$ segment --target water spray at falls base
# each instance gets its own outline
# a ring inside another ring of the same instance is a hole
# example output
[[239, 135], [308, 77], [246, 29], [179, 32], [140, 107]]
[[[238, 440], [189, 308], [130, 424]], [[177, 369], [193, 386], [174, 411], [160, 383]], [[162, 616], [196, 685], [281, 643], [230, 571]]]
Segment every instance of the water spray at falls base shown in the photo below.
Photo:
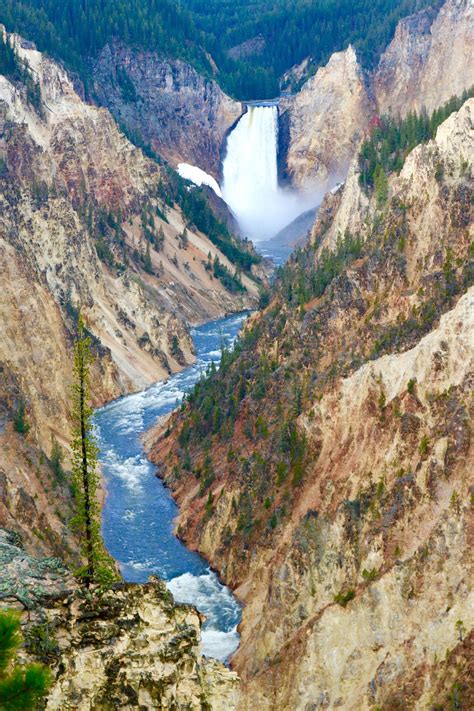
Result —
[[227, 138], [227, 149], [223, 164], [222, 196], [234, 214], [244, 234], [255, 241], [268, 240], [304, 212], [318, 204], [318, 195], [298, 192], [278, 187], [278, 107], [274, 105], [251, 105]]

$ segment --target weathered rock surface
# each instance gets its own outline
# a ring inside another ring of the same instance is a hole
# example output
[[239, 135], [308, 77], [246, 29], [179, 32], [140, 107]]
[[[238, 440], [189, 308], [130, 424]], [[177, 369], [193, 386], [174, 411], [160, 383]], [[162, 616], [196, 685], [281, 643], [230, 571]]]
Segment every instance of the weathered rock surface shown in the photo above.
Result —
[[[382, 208], [370, 197], [360, 195], [357, 174], [322, 205], [310, 246], [289, 267], [295, 271], [293, 290], [316, 278], [322, 245], [333, 251], [347, 228], [363, 242], [357, 257], [334, 277], [320, 295], [289, 306], [285, 289], [252, 325], [247, 345], [216, 386], [216, 392], [227, 392], [238, 414], [222, 423], [223, 436], [208, 434], [205, 449], [198, 437], [189, 436], [187, 453], [194, 470], [182, 465], [178, 450], [186, 440], [186, 413], [176, 415], [170, 426], [177, 436], [156, 438], [151, 452], [182, 507], [178, 531], [189, 544], [203, 552], [244, 601], [241, 644], [233, 662], [243, 681], [239, 709], [303, 710], [321, 708], [448, 708], [451, 703], [467, 709], [473, 704], [472, 643], [474, 622], [472, 540], [474, 324], [472, 170], [474, 162], [473, 99], [439, 127], [436, 139], [411, 151], [399, 176], [391, 176], [389, 200]], [[213, 473], [203, 494], [202, 471]]]
[[0, 529], [0, 567], [1, 571], [0, 586], [0, 606], [22, 607], [29, 610], [39, 605], [46, 597], [64, 593], [74, 588], [76, 584], [72, 576], [59, 559], [51, 557], [45, 558], [36, 558], [29, 555], [24, 551], [22, 542], [19, 535], [5, 529]]
[[[178, 206], [168, 207], [156, 196], [161, 177], [160, 169], [121, 134], [109, 112], [83, 103], [63, 69], [16, 38], [18, 50], [40, 82], [42, 101], [35, 109], [27, 100], [25, 88], [0, 75], [0, 291], [0, 358], [3, 396], [0, 468], [5, 478], [5, 494], [0, 503], [0, 525], [20, 527], [28, 546], [37, 538], [38, 550], [56, 552], [66, 532], [60, 518], [68, 513], [59, 489], [67, 496], [66, 488], [57, 482], [43, 454], [32, 455], [31, 447], [37, 447], [50, 456], [53, 436], [63, 445], [69, 440], [69, 405], [74, 325], [79, 306], [93, 339], [97, 360], [92, 378], [95, 405], [124, 393], [143, 388], [192, 362], [194, 352], [188, 326], [257, 303], [257, 284], [246, 276], [242, 279], [249, 290], [236, 295], [228, 292], [207, 266], [209, 253], [234, 273], [235, 268], [205, 235], [190, 227], [183, 238], [186, 223]], [[25, 440], [13, 431], [12, 419], [23, 401], [30, 430]], [[148, 241], [151, 265], [145, 271], [143, 259]], [[101, 260], [97, 255], [100, 249], [106, 254]], [[153, 247], [147, 235], [156, 240]]]
[[117, 121], [154, 148], [156, 152], [175, 166], [181, 161], [200, 167], [218, 179], [220, 174], [221, 154], [227, 132], [243, 113], [242, 105], [226, 95], [215, 81], [204, 78], [191, 66], [180, 60], [166, 60], [151, 52], [139, 51], [118, 43], [105, 46], [97, 61], [94, 70], [94, 88], [101, 102], [109, 108]]
[[430, 113], [447, 101], [454, 95], [459, 95], [474, 84], [474, 6], [471, 0], [447, 0], [438, 12], [428, 9], [404, 19], [399, 23], [393, 40], [381, 58], [374, 80], [374, 88], [379, 113], [388, 113], [404, 115], [413, 110], [420, 111], [423, 107]]
[[319, 69], [316, 74], [307, 81], [295, 96], [281, 99], [282, 121], [289, 120], [289, 142], [286, 159], [286, 169], [294, 185], [301, 188], [320, 187], [336, 182], [338, 178], [345, 176], [349, 164], [368, 124], [372, 110], [361, 69], [354, 49], [350, 46], [346, 51], [333, 54], [326, 66]]
[[[471, 0], [447, 0], [441, 7], [424, 10], [400, 21], [393, 39], [380, 60], [379, 65], [372, 75], [363, 72], [352, 48], [333, 55], [326, 66], [305, 82], [296, 95], [281, 100], [282, 162], [286, 155], [286, 177], [298, 187], [320, 187], [344, 177], [362, 139], [370, 129], [371, 118], [377, 114], [405, 115], [410, 111], [420, 111], [424, 108], [430, 113], [454, 96], [459, 96], [474, 83], [474, 7]], [[304, 62], [301, 68], [294, 68], [298, 79], [305, 68]], [[290, 72], [287, 82], [293, 77]]]
[[231, 711], [236, 708], [238, 696], [238, 676], [214, 660], [202, 658], [200, 645], [201, 616], [194, 608], [175, 604], [164, 583], [156, 579], [144, 585], [132, 584], [117, 584], [112, 590], [104, 591], [80, 589], [57, 559], [38, 559], [26, 554], [12, 535], [0, 529], [0, 561], [3, 567], [0, 588], [0, 606], [27, 609], [23, 622], [25, 646], [20, 656], [24, 660], [42, 661], [52, 670], [53, 682], [44, 707], [52, 711], [89, 711], [108, 708], [159, 710]]

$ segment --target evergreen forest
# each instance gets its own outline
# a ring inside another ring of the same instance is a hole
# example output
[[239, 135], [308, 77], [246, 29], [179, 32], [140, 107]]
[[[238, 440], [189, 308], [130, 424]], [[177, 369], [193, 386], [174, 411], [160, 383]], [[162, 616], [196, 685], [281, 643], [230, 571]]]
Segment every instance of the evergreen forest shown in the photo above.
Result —
[[236, 98], [244, 100], [269, 98], [278, 94], [280, 77], [287, 70], [307, 57], [311, 58], [310, 73], [327, 61], [332, 52], [346, 48], [350, 42], [354, 45], [365, 67], [372, 68], [391, 39], [400, 18], [433, 4], [432, 0], [293, 0], [290, 6], [286, 0], [255, 0], [182, 0], [31, 0], [4, 0], [0, 8], [0, 21], [11, 31], [16, 31], [56, 59], [62, 59], [82, 80], [90, 91], [93, 60], [104, 46], [114, 39], [173, 58], [180, 58], [191, 63], [199, 71], [208, 76], [215, 76], [225, 91]]

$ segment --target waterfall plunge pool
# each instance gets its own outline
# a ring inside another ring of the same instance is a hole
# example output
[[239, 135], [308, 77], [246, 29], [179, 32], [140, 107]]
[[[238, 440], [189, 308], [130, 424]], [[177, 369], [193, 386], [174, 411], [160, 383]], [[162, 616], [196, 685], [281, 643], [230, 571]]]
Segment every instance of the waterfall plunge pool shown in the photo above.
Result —
[[106, 547], [119, 564], [124, 580], [132, 582], [146, 582], [150, 575], [156, 575], [165, 580], [176, 601], [190, 603], [206, 616], [202, 634], [202, 648], [205, 655], [225, 662], [237, 648], [239, 643], [237, 627], [241, 617], [241, 607], [229, 589], [221, 583], [202, 557], [186, 548], [173, 534], [173, 522], [179, 511], [169, 491], [156, 475], [156, 467], [147, 460], [140, 439], [141, 434], [151, 427], [158, 417], [168, 413], [178, 405], [199, 379], [211, 362], [219, 363], [222, 341], [229, 347], [233, 345], [247, 314], [237, 314], [196, 327], [192, 332], [197, 358], [193, 365], [144, 391], [121, 398], [96, 411], [95, 418], [100, 449], [100, 462], [105, 480], [107, 494], [103, 510], [103, 535]]

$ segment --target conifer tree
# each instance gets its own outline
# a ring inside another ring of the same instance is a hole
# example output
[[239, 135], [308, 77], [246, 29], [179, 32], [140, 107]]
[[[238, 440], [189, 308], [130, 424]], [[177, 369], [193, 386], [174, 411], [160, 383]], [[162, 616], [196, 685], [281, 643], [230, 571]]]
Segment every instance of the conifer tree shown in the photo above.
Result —
[[379, 164], [376, 168], [374, 178], [374, 185], [376, 198], [378, 206], [381, 207], [386, 203], [388, 196], [388, 180], [383, 167]]
[[145, 254], [143, 258], [143, 262], [144, 268], [146, 272], [152, 274], [153, 272], [150, 249], [150, 243], [147, 239], [146, 249]]
[[165, 241], [165, 235], [162, 224], [161, 226], [160, 224], [159, 232], [158, 230], [157, 247], [158, 251], [162, 249], [163, 246]]
[[15, 611], [5, 610], [0, 613], [0, 711], [30, 711], [35, 708], [36, 702], [47, 693], [50, 683], [50, 673], [45, 667], [36, 664], [21, 666], [14, 664], [14, 658], [17, 650], [21, 644], [20, 623], [19, 616]]
[[109, 584], [117, 578], [113, 565], [104, 548], [101, 536], [100, 523], [100, 506], [98, 500], [99, 475], [97, 469], [98, 448], [93, 431], [92, 418], [93, 411], [90, 405], [90, 366], [92, 361], [91, 342], [85, 331], [82, 316], [79, 316], [77, 338], [74, 351], [74, 382], [72, 388], [72, 406], [73, 428], [72, 453], [72, 480], [75, 505], [75, 514], [71, 523], [80, 541], [82, 554], [87, 563], [76, 572], [88, 587], [94, 583], [105, 585]]

